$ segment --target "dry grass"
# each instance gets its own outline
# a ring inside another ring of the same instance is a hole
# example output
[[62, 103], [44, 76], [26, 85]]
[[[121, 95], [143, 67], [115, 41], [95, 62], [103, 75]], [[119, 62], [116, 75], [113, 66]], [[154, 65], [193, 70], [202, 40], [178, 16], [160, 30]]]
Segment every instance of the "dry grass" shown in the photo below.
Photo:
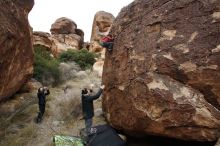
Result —
[[[87, 71], [88, 76], [82, 79], [75, 78], [60, 86], [69, 86], [66, 93], [62, 89], [62, 87], [54, 88], [50, 88], [51, 94], [47, 98], [46, 108], [42, 124], [35, 124], [33, 121], [37, 115], [38, 111], [38, 106], [37, 101], [28, 105], [22, 110], [11, 117], [8, 121], [4, 123], [5, 119], [0, 116], [0, 145], [3, 146], [53, 146], [52, 138], [55, 134], [72, 135], [79, 136], [79, 130], [85, 126], [82, 118], [81, 97], [81, 90], [83, 86], [90, 85], [92, 82], [95, 86], [95, 92], [100, 84], [100, 79], [94, 76], [94, 75]], [[99, 117], [94, 117], [94, 123], [100, 123], [104, 120]], [[99, 104], [95, 104], [95, 109], [100, 108], [101, 104], [100, 100], [96, 101]]]
[[1, 139], [4, 139], [4, 141], [2, 141], [1, 140], [0, 145], [5, 146], [27, 146], [29, 141], [35, 137], [36, 137], [37, 130], [36, 125], [32, 122], [34, 115], [33, 113], [36, 113], [36, 106], [29, 106], [24, 110], [20, 112], [6, 123], [2, 126], [1, 130], [5, 131], [3, 132], [5, 133], [1, 133]]
[[29, 141], [38, 135], [36, 135], [37, 131], [35, 125], [27, 125], [29, 126], [25, 127], [24, 128], [19, 130], [18, 133], [14, 134], [5, 135], [4, 140], [4, 141], [0, 143], [3, 146], [27, 146]]
[[79, 98], [75, 97], [76, 98], [71, 99], [67, 102], [62, 102], [60, 103], [61, 105], [60, 104], [61, 108], [61, 113], [65, 116], [63, 117], [67, 117], [72, 116], [70, 117], [75, 119], [81, 116], [79, 115], [82, 115], [82, 109], [81, 102]]

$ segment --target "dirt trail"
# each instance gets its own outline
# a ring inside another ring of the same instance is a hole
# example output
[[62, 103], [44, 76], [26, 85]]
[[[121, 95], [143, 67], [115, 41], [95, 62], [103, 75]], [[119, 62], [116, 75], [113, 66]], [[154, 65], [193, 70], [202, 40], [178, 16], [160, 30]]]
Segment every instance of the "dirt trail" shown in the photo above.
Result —
[[[53, 145], [52, 139], [55, 134], [72, 135], [79, 136], [79, 130], [84, 127], [84, 122], [81, 118], [81, 90], [85, 85], [94, 84], [95, 92], [101, 83], [100, 78], [97, 78], [94, 74], [90, 73], [88, 76], [78, 79], [71, 80], [67, 82], [59, 87], [55, 88], [50, 88], [51, 94], [47, 97], [46, 110], [43, 120], [41, 124], [36, 124], [34, 121], [38, 111], [37, 101], [26, 106], [25, 109], [18, 113], [3, 126], [0, 127], [0, 130], [5, 132], [0, 132], [1, 139], [0, 142], [0, 146], [47, 146]], [[101, 114], [101, 99], [98, 99], [95, 103], [95, 111], [94, 124], [101, 124], [105, 123], [104, 119]], [[65, 93], [63, 88], [68, 87]], [[5, 120], [2, 116], [1, 121]]]

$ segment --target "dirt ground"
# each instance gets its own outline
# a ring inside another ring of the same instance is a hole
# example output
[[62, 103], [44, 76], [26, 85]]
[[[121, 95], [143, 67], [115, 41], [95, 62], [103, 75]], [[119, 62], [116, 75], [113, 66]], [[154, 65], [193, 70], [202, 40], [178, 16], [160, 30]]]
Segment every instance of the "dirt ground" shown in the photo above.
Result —
[[[81, 78], [71, 80], [55, 88], [50, 88], [51, 94], [47, 98], [46, 109], [42, 123], [36, 124], [34, 120], [36, 118], [38, 111], [37, 97], [36, 95], [37, 91], [30, 93], [19, 95], [17, 99], [9, 100], [10, 104], [0, 104], [0, 146], [54, 146], [53, 141], [53, 136], [58, 134], [61, 135], [75, 136], [79, 136], [80, 129], [84, 128], [84, 120], [82, 119], [81, 108], [81, 89], [87, 85], [94, 84], [94, 91], [97, 91], [101, 83], [101, 79], [94, 74], [89, 72], [88, 76]], [[165, 145], [174, 146], [194, 146], [198, 145], [203, 146], [214, 146], [216, 142], [207, 142], [203, 143], [199, 142], [189, 142], [172, 139], [157, 137], [149, 136], [151, 137], [139, 138], [128, 137], [127, 146], [161, 146]], [[93, 119], [94, 125], [105, 124], [105, 120], [102, 114], [102, 99], [100, 98], [94, 102], [95, 106], [95, 115]], [[9, 111], [13, 111], [14, 102], [23, 101], [23, 103], [21, 107], [15, 111], [7, 115], [2, 115], [3, 109], [7, 109]], [[67, 89], [64, 93], [64, 90], [67, 86]], [[3, 106], [7, 106], [3, 108]]]
[[[0, 118], [0, 135], [1, 139], [0, 142], [0, 146], [53, 146], [53, 136], [57, 134], [73, 136], [79, 136], [80, 129], [84, 128], [84, 120], [82, 119], [81, 108], [81, 89], [87, 85], [94, 84], [94, 90], [97, 91], [101, 83], [101, 79], [94, 74], [90, 73], [85, 77], [71, 80], [55, 88], [50, 88], [51, 93], [47, 98], [46, 109], [42, 123], [36, 124], [34, 119], [36, 118], [38, 111], [38, 106], [37, 101], [36, 92], [23, 95], [24, 99], [26, 99], [22, 107], [17, 110], [9, 115], [5, 116], [1, 115]], [[95, 101], [95, 110], [94, 125], [100, 124], [104, 124], [105, 121], [102, 115], [101, 102], [101, 98]], [[62, 90], [67, 86], [67, 91]]]

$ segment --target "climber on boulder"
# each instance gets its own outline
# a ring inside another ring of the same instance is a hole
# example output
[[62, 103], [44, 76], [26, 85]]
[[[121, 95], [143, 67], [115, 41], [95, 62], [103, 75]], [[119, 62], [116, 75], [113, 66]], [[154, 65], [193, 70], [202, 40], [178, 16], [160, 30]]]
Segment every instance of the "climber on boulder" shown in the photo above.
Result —
[[108, 34], [108, 35], [102, 38], [101, 37], [100, 44], [101, 46], [106, 48], [108, 51], [112, 51], [113, 47], [113, 44], [114, 40], [111, 34]]

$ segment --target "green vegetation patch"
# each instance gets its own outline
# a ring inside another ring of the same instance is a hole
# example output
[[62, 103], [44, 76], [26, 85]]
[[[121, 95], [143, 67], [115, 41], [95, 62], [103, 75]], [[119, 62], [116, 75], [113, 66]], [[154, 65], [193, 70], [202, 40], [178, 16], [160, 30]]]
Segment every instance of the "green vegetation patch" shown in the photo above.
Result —
[[46, 50], [48, 49], [47, 48], [39, 45], [35, 46], [34, 47], [35, 54], [34, 59], [34, 78], [41, 82], [42, 83], [48, 85], [46, 84], [51, 84], [55, 85], [59, 83], [60, 79], [60, 74], [61, 74], [58, 68], [59, 66], [59, 61], [56, 59], [50, 56], [50, 52]]
[[62, 62], [68, 62], [73, 61], [77, 63], [81, 68], [82, 69], [84, 70], [89, 68], [94, 64], [96, 60], [94, 59], [98, 56], [95, 53], [91, 52], [90, 53], [87, 49], [75, 50], [69, 49], [69, 50], [60, 54], [59, 59]]

